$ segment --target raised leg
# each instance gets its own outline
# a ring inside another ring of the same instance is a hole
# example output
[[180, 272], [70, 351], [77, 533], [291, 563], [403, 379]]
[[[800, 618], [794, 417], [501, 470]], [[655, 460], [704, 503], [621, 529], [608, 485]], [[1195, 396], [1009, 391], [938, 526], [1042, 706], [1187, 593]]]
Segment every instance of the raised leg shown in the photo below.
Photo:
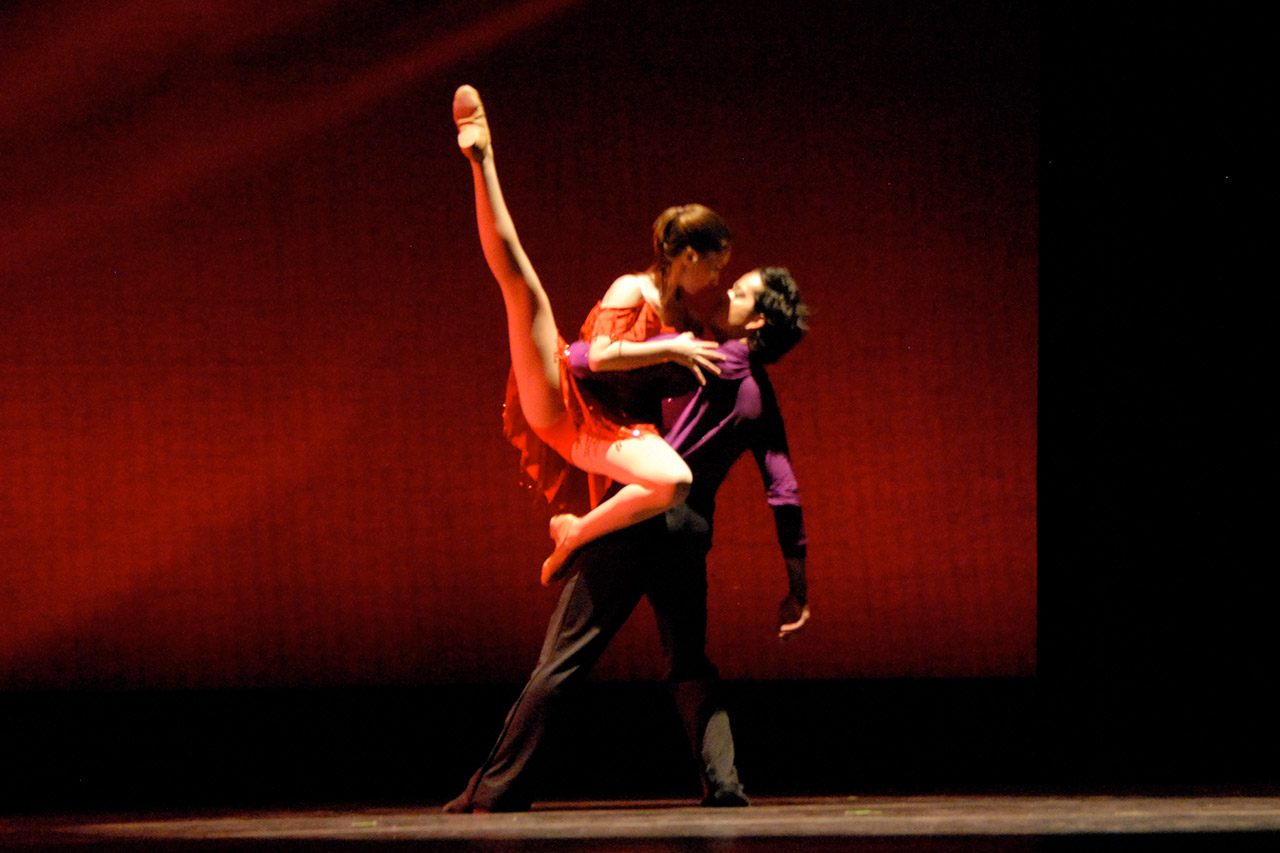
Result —
[[[558, 333], [547, 294], [522, 247], [502, 194], [494, 162], [492, 136], [478, 93], [472, 86], [462, 86], [454, 93], [453, 116], [459, 130], [458, 143], [472, 163], [478, 229], [485, 258], [501, 290], [506, 311], [511, 359], [525, 419], [535, 432], [548, 428], [566, 414], [561, 394], [558, 355]], [[559, 453], [564, 449], [553, 445]]]

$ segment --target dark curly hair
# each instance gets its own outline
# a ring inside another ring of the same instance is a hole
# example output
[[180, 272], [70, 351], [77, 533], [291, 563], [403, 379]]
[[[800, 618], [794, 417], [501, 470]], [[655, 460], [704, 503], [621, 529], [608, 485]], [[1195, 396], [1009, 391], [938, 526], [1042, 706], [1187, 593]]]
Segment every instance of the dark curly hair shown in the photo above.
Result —
[[756, 359], [762, 363], [769, 364], [777, 361], [802, 339], [809, 329], [809, 307], [803, 302], [798, 286], [787, 269], [779, 267], [765, 267], [757, 270], [764, 286], [756, 300], [756, 310], [765, 316], [765, 324], [752, 332], [749, 338], [750, 349]]

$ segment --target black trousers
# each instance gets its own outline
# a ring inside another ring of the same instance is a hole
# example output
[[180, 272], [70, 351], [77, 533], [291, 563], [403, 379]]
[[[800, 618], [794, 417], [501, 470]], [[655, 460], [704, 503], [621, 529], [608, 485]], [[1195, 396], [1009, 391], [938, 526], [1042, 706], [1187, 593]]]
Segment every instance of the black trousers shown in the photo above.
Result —
[[496, 811], [526, 810], [532, 802], [534, 782], [529, 771], [547, 728], [644, 596], [649, 599], [655, 615], [667, 668], [666, 678], [703, 777], [704, 796], [732, 790], [740, 793], [729, 721], [717, 695], [718, 673], [705, 654], [706, 614], [706, 555], [710, 545], [710, 531], [705, 519], [683, 505], [659, 517], [587, 544], [574, 555], [569, 570], [576, 573], [565, 585], [550, 621], [538, 664], [509, 713], [491, 753], [472, 778], [460, 800], [474, 807]]

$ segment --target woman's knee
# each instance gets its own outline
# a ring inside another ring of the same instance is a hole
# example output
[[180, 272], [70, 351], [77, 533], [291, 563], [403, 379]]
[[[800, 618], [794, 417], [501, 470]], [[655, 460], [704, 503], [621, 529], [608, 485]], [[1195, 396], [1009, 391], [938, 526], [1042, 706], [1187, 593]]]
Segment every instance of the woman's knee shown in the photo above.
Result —
[[692, 481], [692, 476], [686, 465], [683, 472], [673, 471], [670, 476], [652, 484], [654, 492], [660, 502], [673, 507], [682, 504], [686, 499], [691, 489]]
[[660, 445], [651, 445], [654, 463], [647, 472], [651, 483], [667, 487], [681, 488], [686, 491], [694, 478], [687, 462], [664, 442]]

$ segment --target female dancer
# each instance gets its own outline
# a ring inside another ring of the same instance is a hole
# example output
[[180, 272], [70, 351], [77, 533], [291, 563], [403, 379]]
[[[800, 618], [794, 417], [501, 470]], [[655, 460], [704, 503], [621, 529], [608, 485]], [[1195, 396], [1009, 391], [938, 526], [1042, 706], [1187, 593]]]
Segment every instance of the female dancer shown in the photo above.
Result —
[[[564, 460], [581, 469], [626, 484], [615, 494], [580, 517], [566, 512], [553, 516], [549, 529], [556, 548], [542, 566], [541, 581], [546, 586], [558, 579], [568, 556], [583, 544], [666, 511], [685, 499], [692, 479], [687, 464], [660, 438], [655, 427], [606, 413], [578, 389], [561, 355], [566, 347], [557, 330], [548, 297], [520, 243], [504, 201], [495, 168], [491, 132], [477, 91], [464, 85], [456, 91], [452, 107], [460, 147], [472, 163], [477, 220], [484, 256], [502, 292], [507, 318], [513, 381], [504, 415], [506, 434], [522, 451], [522, 464], [552, 502], [569, 473]], [[655, 225], [656, 265], [650, 272], [618, 278], [584, 324], [582, 337], [591, 342], [591, 362], [596, 370], [629, 369], [668, 361], [684, 365], [704, 382], [703, 369], [718, 373], [716, 343], [698, 339], [690, 332], [652, 341], [654, 334], [681, 330], [690, 324], [680, 305], [680, 292], [694, 293], [715, 284], [730, 252], [732, 235], [716, 214], [700, 206], [668, 209]], [[592, 489], [593, 504], [602, 492], [597, 482]], [[559, 460], [540, 445], [550, 447]]]

